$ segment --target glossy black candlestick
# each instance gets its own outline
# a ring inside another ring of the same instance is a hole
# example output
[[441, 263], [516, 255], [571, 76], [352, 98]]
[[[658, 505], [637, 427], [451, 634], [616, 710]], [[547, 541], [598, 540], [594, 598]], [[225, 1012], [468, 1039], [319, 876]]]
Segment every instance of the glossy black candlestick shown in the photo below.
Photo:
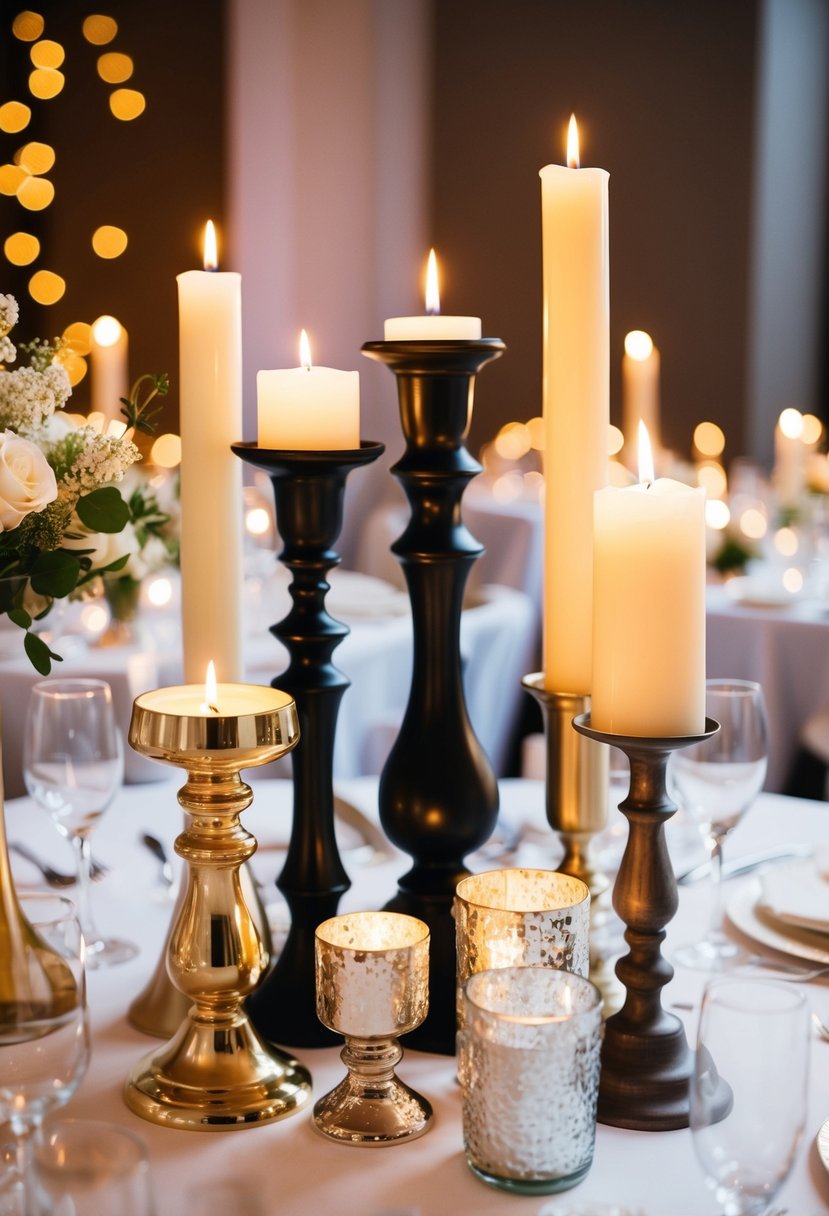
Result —
[[350, 630], [326, 613], [327, 572], [341, 561], [333, 547], [342, 527], [345, 480], [351, 470], [375, 461], [384, 450], [384, 444], [364, 442], [358, 451], [277, 451], [243, 443], [231, 445], [238, 457], [270, 474], [274, 490], [277, 524], [284, 546], [279, 558], [292, 572], [290, 613], [270, 630], [288, 649], [290, 666], [270, 683], [294, 697], [300, 724], [300, 740], [293, 753], [293, 821], [288, 853], [276, 885], [286, 899], [291, 915], [291, 929], [276, 964], [248, 1001], [248, 1013], [259, 1034], [269, 1042], [304, 1047], [324, 1046], [341, 1041], [317, 1019], [314, 966], [314, 935], [317, 925], [337, 913], [339, 900], [350, 884], [337, 849], [334, 824], [333, 759], [337, 718], [341, 699], [351, 681], [331, 663], [333, 652]]
[[424, 1023], [405, 1040], [412, 1047], [453, 1055], [456, 1048], [455, 935], [452, 907], [456, 883], [468, 873], [463, 858], [488, 840], [497, 819], [498, 791], [493, 770], [470, 724], [463, 689], [460, 650], [460, 622], [464, 588], [472, 565], [483, 550], [461, 522], [461, 497], [470, 479], [482, 470], [463, 445], [469, 426], [476, 372], [506, 349], [499, 339], [472, 341], [374, 342], [363, 345], [363, 354], [390, 367], [396, 376], [405, 452], [392, 470], [404, 489], [411, 508], [411, 522], [391, 548], [402, 564], [412, 605], [414, 650], [412, 684], [402, 726], [381, 776], [379, 794], [380, 820], [390, 841], [413, 857], [413, 867], [400, 879], [398, 894], [386, 907], [423, 919], [430, 927], [430, 1011]]
[[[636, 1130], [661, 1131], [689, 1126], [689, 1084], [693, 1069], [693, 1058], [681, 1020], [661, 1007], [661, 990], [673, 977], [673, 968], [660, 954], [666, 926], [678, 908], [677, 886], [666, 844], [664, 826], [677, 809], [666, 790], [666, 771], [671, 752], [706, 740], [720, 728], [714, 720], [706, 718], [704, 734], [693, 736], [655, 738], [610, 734], [591, 729], [589, 713], [577, 716], [572, 724], [580, 734], [623, 750], [630, 762], [630, 786], [628, 796], [618, 807], [629, 821], [629, 836], [613, 890], [613, 906], [626, 927], [624, 936], [630, 951], [616, 963], [616, 974], [627, 992], [622, 1008], [606, 1020], [598, 1103], [598, 1120], [603, 1123]], [[728, 1087], [722, 1084], [721, 1115], [726, 1113], [732, 1099]]]

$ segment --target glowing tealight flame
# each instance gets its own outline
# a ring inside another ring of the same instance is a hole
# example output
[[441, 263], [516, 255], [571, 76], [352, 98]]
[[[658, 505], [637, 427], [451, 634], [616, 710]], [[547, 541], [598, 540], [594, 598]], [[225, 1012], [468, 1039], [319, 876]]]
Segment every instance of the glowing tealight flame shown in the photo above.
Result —
[[435, 250], [431, 248], [427, 260], [425, 299], [426, 313], [432, 315], [440, 315], [440, 302], [438, 272]]
[[312, 360], [310, 342], [306, 330], [303, 328], [300, 335], [299, 350], [300, 364], [306, 371], [310, 371], [312, 366]]
[[646, 361], [653, 352], [653, 340], [647, 332], [639, 330], [629, 331], [624, 340], [624, 348], [626, 355], [637, 361]]
[[572, 999], [572, 990], [569, 984], [566, 984], [563, 990], [562, 997], [562, 1002], [563, 1012], [568, 1015], [572, 1013], [573, 1002]]
[[217, 703], [217, 684], [214, 660], [210, 660], [207, 668], [204, 689], [204, 701], [200, 707], [200, 711], [204, 713], [208, 713], [219, 714]]
[[571, 168], [579, 168], [580, 166], [578, 129], [575, 115], [571, 114], [568, 127], [567, 144], [567, 165]]
[[640, 418], [638, 434], [638, 456], [639, 478], [640, 483], [647, 486], [653, 482], [655, 477], [652, 447], [647, 427]]
[[104, 315], [96, 319], [92, 326], [92, 336], [95, 343], [100, 346], [105, 347], [114, 346], [120, 339], [122, 332], [122, 327], [120, 323], [114, 316]]
[[785, 437], [792, 439], [802, 438], [804, 422], [803, 416], [797, 409], [790, 407], [783, 410], [779, 417], [778, 423], [780, 430]]
[[218, 267], [217, 244], [216, 233], [214, 224], [212, 220], [208, 220], [205, 227], [204, 240], [203, 263], [205, 271], [216, 271]]

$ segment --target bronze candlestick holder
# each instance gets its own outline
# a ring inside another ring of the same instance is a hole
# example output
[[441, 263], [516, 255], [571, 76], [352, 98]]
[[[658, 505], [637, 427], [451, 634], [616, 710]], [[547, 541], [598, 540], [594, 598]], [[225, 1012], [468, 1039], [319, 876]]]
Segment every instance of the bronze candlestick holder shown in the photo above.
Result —
[[592, 857], [594, 837], [606, 827], [609, 779], [607, 749], [593, 740], [578, 734], [573, 728], [573, 717], [590, 712], [590, 695], [555, 692], [545, 688], [543, 672], [524, 676], [522, 684], [539, 705], [542, 715], [546, 746], [546, 814], [548, 822], [561, 841], [565, 853], [555, 868], [584, 882], [591, 892], [591, 913], [590, 978], [602, 994], [605, 1018], [621, 1007], [625, 993], [616, 976], [605, 942], [612, 913], [609, 879]]
[[291, 611], [270, 630], [289, 650], [289, 667], [271, 682], [294, 697], [300, 726], [300, 742], [293, 754], [293, 822], [287, 857], [276, 885], [287, 901], [291, 916], [290, 931], [275, 965], [247, 1004], [255, 1028], [268, 1042], [308, 1047], [327, 1046], [339, 1040], [316, 1016], [314, 936], [317, 925], [336, 914], [340, 898], [351, 885], [338, 852], [334, 828], [333, 759], [337, 719], [341, 699], [351, 682], [332, 662], [333, 652], [350, 630], [326, 613], [327, 572], [341, 561], [333, 546], [341, 531], [346, 476], [354, 469], [376, 461], [385, 445], [366, 441], [356, 450], [283, 451], [266, 449], [250, 442], [231, 445], [236, 456], [270, 474], [274, 492], [277, 524], [284, 546], [279, 558], [291, 572]]
[[[624, 1005], [606, 1021], [597, 1118], [603, 1123], [636, 1130], [661, 1131], [689, 1126], [689, 1083], [694, 1059], [681, 1020], [661, 1007], [661, 990], [673, 977], [673, 968], [660, 954], [666, 926], [678, 907], [677, 885], [666, 844], [664, 826], [677, 808], [667, 793], [666, 771], [671, 752], [706, 740], [720, 728], [713, 719], [705, 719], [705, 731], [699, 735], [657, 738], [619, 735], [591, 729], [589, 714], [581, 714], [572, 722], [576, 730], [587, 738], [620, 748], [630, 760], [630, 790], [619, 808], [629, 821], [629, 836], [613, 890], [613, 906], [626, 926], [624, 936], [630, 951], [616, 963], [616, 974], [626, 990]], [[730, 1091], [722, 1085], [723, 1115], [730, 1101]]]
[[413, 857], [413, 867], [400, 879], [398, 894], [386, 907], [424, 921], [431, 931], [430, 1006], [426, 1020], [406, 1040], [412, 1047], [454, 1055], [456, 1028], [455, 995], [455, 939], [452, 908], [456, 883], [469, 873], [463, 858], [488, 840], [497, 819], [498, 791], [494, 773], [469, 721], [462, 681], [459, 634], [464, 587], [472, 565], [483, 550], [461, 522], [461, 498], [468, 481], [482, 470], [463, 445], [470, 422], [476, 372], [506, 349], [499, 339], [369, 342], [362, 349], [365, 355], [388, 366], [395, 373], [406, 451], [391, 470], [401, 483], [411, 506], [411, 520], [391, 549], [402, 563], [411, 602], [413, 622], [413, 672], [408, 702], [401, 728], [380, 778], [379, 818], [390, 841]]
[[185, 769], [188, 777], [177, 798], [190, 820], [174, 846], [187, 865], [184, 889], [168, 944], [167, 967], [174, 985], [192, 1004], [178, 1031], [166, 1046], [137, 1063], [125, 1086], [125, 1101], [135, 1113], [152, 1122], [185, 1129], [209, 1131], [256, 1125], [290, 1114], [309, 1099], [311, 1083], [307, 1070], [290, 1056], [266, 1048], [250, 1024], [241, 1004], [263, 976], [268, 959], [240, 884], [239, 868], [256, 850], [256, 840], [240, 825], [239, 814], [253, 802], [252, 790], [240, 779], [240, 769], [264, 764], [287, 752], [297, 742], [298, 728], [295, 704], [286, 693], [250, 685], [220, 684], [214, 693], [193, 685], [147, 692], [135, 700], [128, 741], [138, 752]]

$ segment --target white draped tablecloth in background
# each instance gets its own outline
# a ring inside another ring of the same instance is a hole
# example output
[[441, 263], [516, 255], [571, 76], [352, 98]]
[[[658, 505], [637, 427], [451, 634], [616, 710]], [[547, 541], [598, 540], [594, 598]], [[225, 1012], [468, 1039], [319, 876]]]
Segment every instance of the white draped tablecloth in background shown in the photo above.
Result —
[[[148, 829], [170, 840], [182, 821], [173, 781], [161, 786], [125, 787], [96, 830], [95, 851], [114, 868], [111, 876], [93, 887], [96, 912], [109, 930], [140, 942], [141, 954], [129, 964], [90, 974], [89, 991], [93, 1028], [93, 1055], [88, 1075], [65, 1110], [67, 1115], [110, 1120], [142, 1134], [148, 1145], [161, 1216], [196, 1216], [187, 1199], [194, 1187], [232, 1178], [260, 1200], [262, 1216], [379, 1216], [393, 1212], [433, 1216], [535, 1216], [546, 1200], [513, 1196], [486, 1187], [469, 1174], [463, 1159], [459, 1094], [453, 1059], [407, 1051], [399, 1069], [401, 1077], [429, 1098], [435, 1109], [434, 1125], [425, 1136], [409, 1144], [374, 1150], [330, 1144], [313, 1131], [309, 1109], [267, 1127], [209, 1134], [164, 1129], [138, 1119], [122, 1104], [121, 1089], [131, 1066], [158, 1042], [136, 1033], [125, 1021], [126, 1008], [155, 966], [171, 909], [152, 900], [157, 864], [137, 843], [138, 833]], [[646, 1134], [599, 1126], [593, 1167], [583, 1184], [558, 1199], [562, 1208], [589, 1201], [641, 1208], [649, 1216], [715, 1216], [717, 1208], [696, 1162], [689, 1130]], [[829, 1113], [829, 1042], [812, 1042], [811, 1088], [803, 1140], [791, 1176], [777, 1198], [791, 1216], [815, 1216], [829, 1209], [829, 1178], [814, 1148], [814, 1136]], [[829, 844], [829, 807], [763, 794], [729, 842], [731, 856], [776, 842], [800, 840]], [[255, 781], [256, 800], [243, 819], [263, 844], [252, 864], [263, 880], [277, 872], [279, 854], [268, 846], [288, 837], [291, 788], [288, 782]], [[341, 902], [343, 909], [378, 907], [391, 893], [408, 860], [399, 856], [378, 864], [348, 865], [354, 885]], [[54, 861], [69, 865], [69, 852], [44, 815], [25, 798], [8, 805], [9, 837], [22, 835]], [[705, 883], [681, 889], [679, 912], [669, 927], [666, 949], [705, 932], [711, 893]], [[543, 825], [543, 786], [537, 782], [503, 781], [502, 799], [508, 819]], [[691, 1006], [680, 1013], [693, 1036], [705, 976], [681, 969], [664, 992], [664, 1002]], [[312, 1072], [316, 1099], [344, 1075], [337, 1048], [297, 1052]], [[377, 780], [363, 779], [340, 783], [337, 789], [370, 816], [376, 817]], [[829, 986], [824, 979], [807, 986], [812, 1007], [829, 1022]], [[18, 878], [32, 880], [35, 872], [15, 858]], [[769, 1122], [775, 1119], [775, 1094], [767, 1097]], [[246, 1216], [241, 1201], [227, 1216]], [[559, 854], [550, 836], [550, 865]]]

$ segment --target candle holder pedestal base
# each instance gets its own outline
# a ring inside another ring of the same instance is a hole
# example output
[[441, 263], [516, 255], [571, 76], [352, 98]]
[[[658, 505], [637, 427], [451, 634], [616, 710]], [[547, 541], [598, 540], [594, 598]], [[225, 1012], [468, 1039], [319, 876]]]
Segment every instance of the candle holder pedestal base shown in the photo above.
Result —
[[[719, 728], [717, 723], [707, 718], [703, 735], [655, 738], [609, 734], [592, 729], [589, 713], [576, 716], [574, 728], [586, 738], [620, 748], [630, 760], [630, 791], [619, 808], [629, 821], [629, 837], [614, 887], [613, 905], [626, 927], [624, 936], [630, 951], [616, 963], [616, 973], [626, 992], [624, 1005], [606, 1021], [598, 1104], [598, 1122], [635, 1130], [662, 1131], [689, 1126], [689, 1086], [694, 1056], [687, 1042], [682, 1021], [661, 1007], [661, 990], [673, 977], [673, 969], [660, 953], [666, 926], [678, 907], [677, 886], [665, 839], [664, 825], [677, 809], [666, 790], [666, 769], [671, 752], [705, 740]], [[728, 1087], [720, 1081], [722, 1117], [726, 1114], [732, 1098]]]

